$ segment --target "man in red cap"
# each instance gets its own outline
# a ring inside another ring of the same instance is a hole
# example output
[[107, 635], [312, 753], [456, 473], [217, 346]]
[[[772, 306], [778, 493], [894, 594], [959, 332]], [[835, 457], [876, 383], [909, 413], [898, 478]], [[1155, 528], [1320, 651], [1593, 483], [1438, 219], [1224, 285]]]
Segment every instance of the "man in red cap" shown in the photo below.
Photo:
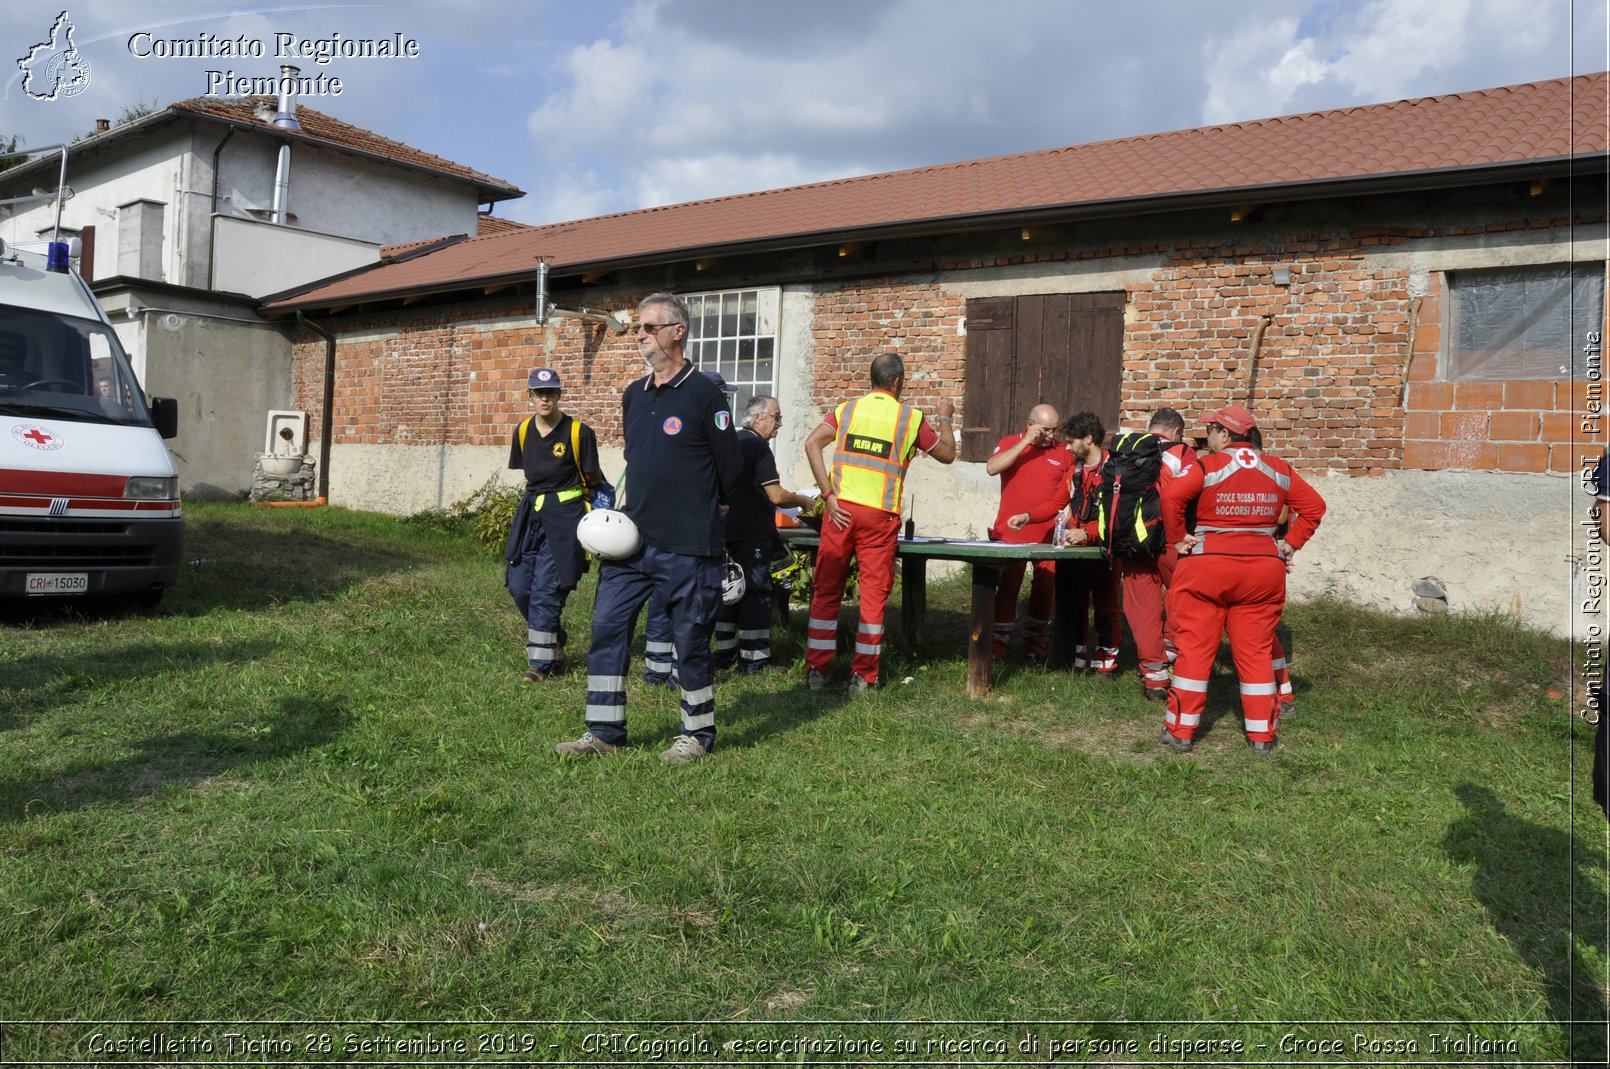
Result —
[[[1263, 453], [1251, 443], [1256, 420], [1247, 409], [1231, 405], [1213, 414], [1206, 425], [1210, 453], [1196, 466], [1166, 481], [1161, 491], [1166, 537], [1178, 546], [1180, 555], [1166, 609], [1175, 626], [1178, 651], [1160, 742], [1179, 752], [1189, 751], [1205, 705], [1208, 683], [1222, 633], [1227, 629], [1239, 680], [1246, 737], [1255, 752], [1267, 755], [1275, 745], [1279, 707], [1270, 652], [1285, 600], [1286, 575], [1292, 555], [1310, 539], [1326, 509], [1322, 497], [1283, 461]], [[1291, 510], [1287, 536], [1276, 539], [1277, 525], [1283, 508]], [[1184, 516], [1193, 500], [1196, 505], [1196, 532], [1187, 535]]]

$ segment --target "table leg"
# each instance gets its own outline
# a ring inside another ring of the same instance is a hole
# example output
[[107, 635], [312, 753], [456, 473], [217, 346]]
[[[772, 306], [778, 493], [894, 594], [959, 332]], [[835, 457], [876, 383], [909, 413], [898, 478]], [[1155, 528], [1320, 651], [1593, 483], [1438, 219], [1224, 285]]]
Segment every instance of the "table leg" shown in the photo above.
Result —
[[967, 689], [970, 697], [982, 697], [988, 694], [992, 685], [992, 633], [994, 618], [994, 605], [1001, 569], [995, 564], [976, 559], [972, 564], [972, 606], [968, 652], [968, 674]]
[[1055, 573], [1055, 595], [1049, 667], [1068, 670], [1072, 665], [1074, 648], [1077, 644], [1078, 628], [1075, 616], [1078, 569], [1075, 561], [1066, 559], [1057, 562]]
[[920, 650], [923, 624], [926, 613], [926, 558], [912, 556], [901, 556], [902, 607], [901, 611], [902, 635], [906, 649], [914, 653]]
[[779, 628], [788, 628], [790, 621], [790, 611], [791, 589], [775, 583], [772, 588], [772, 602], [771, 613], [773, 626]]

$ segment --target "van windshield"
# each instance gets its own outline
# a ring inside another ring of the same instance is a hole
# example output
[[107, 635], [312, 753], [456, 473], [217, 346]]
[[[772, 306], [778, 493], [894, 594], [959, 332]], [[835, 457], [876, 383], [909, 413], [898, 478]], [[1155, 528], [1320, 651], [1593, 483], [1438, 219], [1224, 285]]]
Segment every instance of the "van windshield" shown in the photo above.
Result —
[[141, 390], [114, 332], [98, 322], [36, 310], [0, 305], [0, 415], [70, 417], [115, 424], [150, 425], [150, 419]]

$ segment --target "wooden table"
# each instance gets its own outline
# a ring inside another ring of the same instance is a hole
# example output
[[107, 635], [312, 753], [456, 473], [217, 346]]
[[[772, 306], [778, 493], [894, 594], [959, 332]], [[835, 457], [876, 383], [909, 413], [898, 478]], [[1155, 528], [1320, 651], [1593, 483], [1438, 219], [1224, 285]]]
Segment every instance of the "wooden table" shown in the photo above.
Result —
[[[1010, 561], [1065, 560], [1099, 560], [1105, 557], [1103, 549], [1088, 546], [1056, 548], [1046, 544], [1021, 544], [917, 537], [898, 541], [902, 597], [901, 616], [903, 646], [914, 653], [920, 649], [927, 599], [926, 563], [930, 560], [954, 560], [968, 563], [971, 567], [972, 591], [968, 654], [968, 695], [978, 697], [987, 694], [992, 684], [992, 637], [995, 598], [1002, 566]], [[1079, 628], [1072, 609], [1077, 585], [1075, 568], [1058, 569], [1049, 663], [1058, 667], [1070, 666]], [[778, 532], [790, 548], [813, 548], [821, 543], [817, 532], [801, 527]]]

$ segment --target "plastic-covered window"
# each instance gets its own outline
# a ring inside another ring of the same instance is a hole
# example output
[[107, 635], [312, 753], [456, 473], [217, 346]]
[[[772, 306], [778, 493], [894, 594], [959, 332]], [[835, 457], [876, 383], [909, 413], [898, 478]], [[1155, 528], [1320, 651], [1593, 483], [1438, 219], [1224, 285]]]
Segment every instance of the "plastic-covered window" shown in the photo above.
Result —
[[1605, 263], [1595, 262], [1461, 271], [1450, 274], [1453, 332], [1449, 347], [1449, 379], [1459, 381], [1528, 380], [1560, 380], [1585, 377], [1588, 359], [1583, 350], [1591, 333], [1604, 331], [1605, 293]]

